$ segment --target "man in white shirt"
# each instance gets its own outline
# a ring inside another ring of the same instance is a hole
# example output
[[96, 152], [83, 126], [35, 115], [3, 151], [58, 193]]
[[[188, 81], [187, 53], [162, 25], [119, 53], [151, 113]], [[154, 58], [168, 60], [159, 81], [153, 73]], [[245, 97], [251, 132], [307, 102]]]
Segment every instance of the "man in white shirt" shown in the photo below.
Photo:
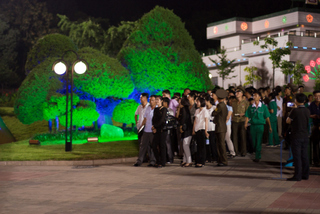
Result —
[[148, 166], [154, 166], [155, 164], [155, 159], [154, 154], [152, 150], [152, 145], [154, 134], [152, 130], [152, 121], [154, 110], [156, 106], [155, 97], [156, 99], [155, 95], [151, 95], [153, 96], [150, 96], [150, 105], [147, 107], [143, 116], [143, 121], [140, 127], [136, 127], [138, 128], [138, 131], [143, 125], [144, 127], [143, 134], [141, 140], [139, 151], [139, 155], [137, 161], [134, 165], [135, 166], [141, 166], [142, 163], [145, 155], [148, 149], [149, 159], [150, 157], [150, 162]]
[[143, 132], [144, 131], [140, 130], [142, 122], [143, 122], [144, 117], [143, 117], [148, 106], [149, 106], [148, 99], [149, 95], [146, 93], [142, 93], [140, 97], [140, 99], [141, 105], [139, 105], [135, 113], [135, 120], [138, 133], [138, 138], [139, 144], [141, 143], [141, 139]]

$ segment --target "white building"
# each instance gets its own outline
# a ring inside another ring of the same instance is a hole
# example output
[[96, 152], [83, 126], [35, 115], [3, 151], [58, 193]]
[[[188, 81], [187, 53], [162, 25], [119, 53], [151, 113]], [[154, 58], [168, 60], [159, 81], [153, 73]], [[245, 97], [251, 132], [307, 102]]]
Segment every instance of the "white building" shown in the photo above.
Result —
[[[291, 54], [281, 58], [293, 62], [300, 60], [305, 66], [309, 65], [312, 59], [315, 63], [320, 56], [320, 11], [302, 8], [294, 8], [287, 10], [251, 19], [237, 17], [208, 24], [207, 31], [207, 39], [220, 40], [221, 46], [227, 50], [227, 58], [231, 60], [235, 59], [236, 66], [233, 73], [229, 76], [237, 76], [236, 78], [230, 79], [226, 79], [223, 86], [222, 85], [222, 78], [218, 77], [216, 67], [210, 59], [218, 60], [217, 55], [203, 56], [203, 61], [207, 66], [212, 77], [211, 79], [213, 83], [225, 88], [231, 85], [239, 85], [245, 83], [245, 75], [248, 73], [243, 70], [247, 66], [256, 66], [258, 69], [258, 74], [262, 76], [263, 80], [253, 85], [256, 87], [264, 87], [268, 85], [272, 87], [273, 72], [272, 69], [272, 63], [269, 57], [268, 50], [259, 48], [264, 43], [263, 39], [268, 36], [273, 37], [278, 41], [278, 47], [285, 47], [287, 42], [290, 41], [294, 44], [291, 50]], [[275, 86], [278, 85], [282, 86], [291, 80], [287, 77], [278, 69], [275, 70]], [[307, 91], [313, 91], [314, 80], [310, 79], [305, 85]], [[257, 46], [252, 43], [257, 40], [261, 43]], [[313, 74], [309, 73], [310, 78], [314, 77]], [[316, 62], [316, 69], [319, 70]], [[313, 66], [310, 71], [314, 71]], [[317, 61], [320, 63], [320, 59]]]

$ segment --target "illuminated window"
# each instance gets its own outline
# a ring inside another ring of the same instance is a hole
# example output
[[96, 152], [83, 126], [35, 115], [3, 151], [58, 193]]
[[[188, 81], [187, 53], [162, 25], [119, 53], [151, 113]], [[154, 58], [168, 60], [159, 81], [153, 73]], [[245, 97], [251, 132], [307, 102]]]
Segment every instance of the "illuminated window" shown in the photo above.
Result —
[[269, 26], [269, 21], [266, 20], [264, 24], [265, 28], [268, 28]]
[[216, 34], [218, 33], [218, 28], [216, 27], [213, 28], [213, 33]]
[[306, 17], [307, 20], [310, 24], [313, 20], [313, 16], [310, 14], [309, 13]]
[[282, 21], [284, 24], [288, 21], [287, 20], [286, 16], [283, 16]]
[[241, 29], [244, 31], [248, 29], [248, 26], [246, 22], [242, 22], [241, 25]]

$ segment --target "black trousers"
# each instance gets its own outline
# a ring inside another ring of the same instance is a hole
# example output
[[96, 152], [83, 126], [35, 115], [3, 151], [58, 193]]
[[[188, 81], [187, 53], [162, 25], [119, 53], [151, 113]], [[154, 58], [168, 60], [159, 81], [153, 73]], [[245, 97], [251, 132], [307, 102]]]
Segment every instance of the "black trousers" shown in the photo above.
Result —
[[228, 165], [226, 150], [226, 145], [225, 140], [226, 132], [218, 132], [220, 133], [216, 133], [217, 146], [218, 158], [218, 163], [222, 163], [226, 165]]
[[215, 137], [215, 133], [214, 131], [210, 131], [208, 132], [209, 136], [209, 145], [206, 145], [206, 160], [209, 162], [216, 161], [218, 160], [217, 149], [216, 141]]
[[250, 130], [250, 126], [248, 126], [246, 132], [246, 137], [247, 141], [246, 146], [247, 146], [247, 150], [249, 153], [253, 153], [255, 151], [253, 147], [253, 144]]
[[166, 141], [167, 131], [162, 131], [162, 132], [157, 130], [157, 131], [154, 136], [153, 143], [153, 151], [156, 161], [157, 164], [160, 165], [165, 166], [166, 162]]
[[199, 164], [205, 165], [206, 153], [205, 140], [206, 142], [205, 130], [200, 130], [196, 132], [197, 151], [196, 156], [196, 163]]
[[[246, 155], [247, 148], [246, 147], [246, 137], [245, 122], [232, 122], [232, 133], [233, 131], [232, 141], [234, 145], [234, 149], [236, 154], [239, 155]], [[238, 141], [240, 138], [240, 142]]]
[[310, 172], [309, 166], [308, 153], [308, 149], [309, 139], [307, 138], [303, 139], [291, 139], [291, 148], [293, 156], [293, 159], [295, 167], [294, 177], [298, 180], [301, 180], [302, 178], [307, 179], [309, 178], [309, 170]]
[[313, 126], [311, 135], [311, 139], [313, 152], [313, 161], [314, 165], [319, 166], [320, 164], [320, 157], [319, 152], [320, 154], [319, 147], [320, 137], [320, 133], [319, 126]]

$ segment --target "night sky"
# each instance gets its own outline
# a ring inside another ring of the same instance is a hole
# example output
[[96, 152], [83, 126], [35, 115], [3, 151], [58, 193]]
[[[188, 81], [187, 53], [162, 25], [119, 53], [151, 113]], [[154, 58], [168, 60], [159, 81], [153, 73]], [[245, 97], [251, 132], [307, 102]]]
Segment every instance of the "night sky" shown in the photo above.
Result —
[[[122, 21], [135, 21], [151, 10], [157, 5], [173, 10], [174, 13], [179, 16], [186, 25], [186, 29], [188, 30], [195, 41], [196, 48], [200, 51], [219, 46], [219, 42], [209, 41], [206, 40], [206, 27], [209, 23], [233, 17], [240, 17], [251, 18], [292, 8], [292, 0], [192, 0], [107, 0], [42, 0], [47, 2], [50, 12], [55, 14], [58, 13], [66, 15], [71, 19], [76, 20], [80, 18], [86, 18], [87, 16], [99, 18], [104, 18], [108, 19], [110, 25], [118, 25]], [[294, 0], [293, 7], [303, 7], [305, 0]], [[320, 5], [316, 6], [312, 5], [307, 5], [308, 8], [320, 8]]]

